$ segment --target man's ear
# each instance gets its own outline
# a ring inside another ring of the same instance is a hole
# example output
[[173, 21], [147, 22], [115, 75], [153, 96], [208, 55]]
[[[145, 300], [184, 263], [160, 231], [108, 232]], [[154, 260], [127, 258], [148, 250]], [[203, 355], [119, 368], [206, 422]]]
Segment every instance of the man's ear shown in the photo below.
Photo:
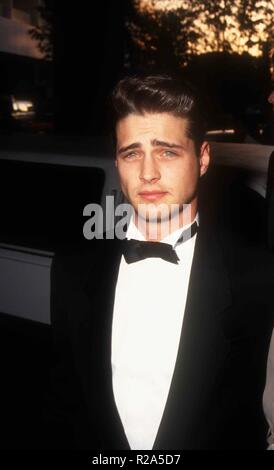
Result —
[[206, 172], [208, 168], [210, 161], [210, 147], [208, 142], [203, 142], [202, 146], [201, 147], [199, 160], [200, 164], [200, 176], [203, 176]]
[[115, 167], [117, 168], [118, 165], [117, 158], [115, 158]]

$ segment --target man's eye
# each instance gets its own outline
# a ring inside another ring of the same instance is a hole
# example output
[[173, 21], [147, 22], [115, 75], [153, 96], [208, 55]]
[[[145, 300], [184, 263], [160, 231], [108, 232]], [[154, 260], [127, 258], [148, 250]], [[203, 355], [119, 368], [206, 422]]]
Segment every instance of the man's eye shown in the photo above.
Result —
[[124, 155], [124, 158], [127, 159], [132, 159], [136, 157], [137, 157], [137, 153], [135, 152], [131, 152], [129, 153]]
[[177, 156], [176, 152], [174, 152], [170, 150], [165, 150], [164, 152], [164, 156], [171, 157]]

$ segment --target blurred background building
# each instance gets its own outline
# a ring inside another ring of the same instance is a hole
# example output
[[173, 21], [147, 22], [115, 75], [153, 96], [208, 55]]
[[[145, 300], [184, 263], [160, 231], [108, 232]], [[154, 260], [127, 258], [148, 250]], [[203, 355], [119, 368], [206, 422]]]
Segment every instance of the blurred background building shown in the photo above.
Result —
[[42, 4], [40, 0], [0, 0], [0, 67], [1, 71], [0, 78], [0, 127], [5, 131], [27, 131], [35, 129], [33, 125], [34, 117], [46, 112], [52, 105], [52, 90], [51, 67], [43, 50], [35, 37], [35, 31], [43, 28], [43, 21], [40, 11]]
[[[271, 117], [271, 107], [267, 101], [271, 85], [271, 57], [273, 49], [274, 0], [240, 0], [215, 2], [192, 0], [109, 0], [89, 2], [81, 6], [61, 0], [0, 0], [0, 89], [2, 108], [10, 106], [16, 114], [2, 127], [34, 132], [53, 132], [64, 135], [98, 136], [107, 134], [107, 113], [109, 93], [117, 79], [124, 74], [146, 71], [176, 72], [188, 77], [207, 97], [209, 135], [211, 139], [236, 142], [269, 140], [264, 130]], [[11, 99], [25, 101], [20, 104], [10, 103]]]

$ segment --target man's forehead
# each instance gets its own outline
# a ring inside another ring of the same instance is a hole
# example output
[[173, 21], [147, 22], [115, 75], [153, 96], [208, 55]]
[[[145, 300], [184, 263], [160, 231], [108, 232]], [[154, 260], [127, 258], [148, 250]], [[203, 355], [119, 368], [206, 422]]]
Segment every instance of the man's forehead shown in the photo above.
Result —
[[147, 136], [152, 140], [174, 139], [175, 138], [180, 139], [186, 137], [186, 133], [188, 125], [188, 122], [186, 118], [181, 117], [168, 113], [157, 113], [135, 114], [132, 113], [117, 122], [116, 133], [118, 138], [122, 138], [124, 137], [128, 138], [140, 135], [141, 136]]

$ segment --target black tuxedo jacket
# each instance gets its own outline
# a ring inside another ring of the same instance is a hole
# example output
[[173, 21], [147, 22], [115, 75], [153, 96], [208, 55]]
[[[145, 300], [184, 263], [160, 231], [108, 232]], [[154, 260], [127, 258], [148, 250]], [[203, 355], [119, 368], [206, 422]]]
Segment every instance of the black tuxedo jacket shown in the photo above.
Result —
[[[266, 425], [262, 409], [262, 397], [265, 380], [266, 361], [272, 326], [271, 291], [273, 287], [273, 266], [264, 250], [237, 239], [220, 229], [205, 229], [201, 221], [197, 236], [182, 330], [174, 373], [165, 408], [153, 449], [168, 450], [201, 449], [266, 449]], [[52, 389], [46, 400], [45, 415], [51, 448], [68, 448], [101, 450], [130, 449], [128, 444], [114, 399], [112, 384], [111, 353], [111, 338], [112, 318], [116, 284], [121, 256], [121, 240], [95, 240], [88, 243], [88, 248], [55, 257], [52, 267], [52, 323], [54, 346], [54, 364], [52, 372]]]

